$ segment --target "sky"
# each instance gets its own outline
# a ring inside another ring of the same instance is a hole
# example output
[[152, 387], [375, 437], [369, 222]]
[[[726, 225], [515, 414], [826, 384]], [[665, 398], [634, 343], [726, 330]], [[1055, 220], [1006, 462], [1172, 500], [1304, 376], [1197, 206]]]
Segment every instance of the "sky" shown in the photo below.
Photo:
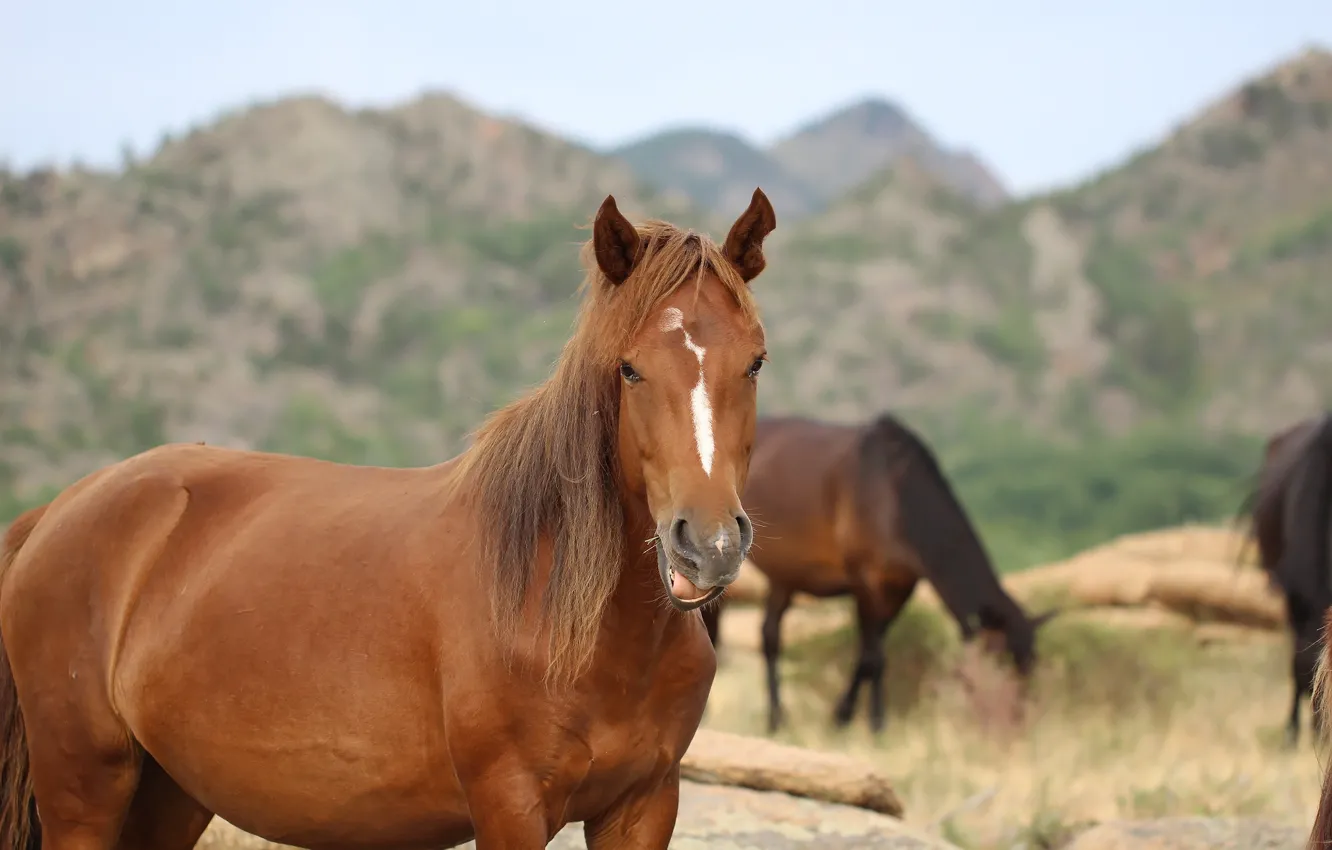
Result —
[[606, 148], [667, 127], [693, 125], [731, 130], [762, 145], [850, 101], [873, 95], [897, 102], [945, 144], [975, 150], [1015, 193], [1028, 193], [1082, 179], [1162, 137], [1213, 97], [1312, 44], [1332, 50], [1332, 15], [1325, 0], [1128, 0], [1081, 3], [1027, 0], [822, 0], [818, 3], [676, 0], [665, 2], [462, 0], [228, 0], [224, 3], [154, 0], [0, 0], [0, 159], [23, 170], [45, 163], [114, 166], [125, 143], [150, 152], [164, 131], [179, 132], [232, 108], [293, 93], [321, 92], [352, 106], [393, 104], [428, 90], [448, 90], [489, 111], [518, 117], [596, 147]]

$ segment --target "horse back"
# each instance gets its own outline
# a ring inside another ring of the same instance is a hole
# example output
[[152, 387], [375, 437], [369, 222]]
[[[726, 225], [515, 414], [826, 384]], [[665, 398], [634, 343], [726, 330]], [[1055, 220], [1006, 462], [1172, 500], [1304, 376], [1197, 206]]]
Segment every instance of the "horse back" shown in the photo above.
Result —
[[[14, 557], [0, 600], [0, 622], [11, 645], [21, 647], [37, 637], [70, 643], [51, 658], [67, 652], [96, 664], [98, 677], [110, 682], [121, 670], [127, 646], [132, 659], [203, 640], [206, 622], [216, 635], [241, 635], [226, 650], [233, 654], [257, 643], [249, 632], [308, 626], [350, 632], [371, 629], [357, 613], [360, 605], [421, 599], [420, 573], [427, 568], [446, 581], [458, 559], [429, 561], [421, 513], [427, 495], [413, 483], [412, 471], [349, 466], [296, 457], [188, 444], [168, 444], [106, 467], [71, 485], [44, 508]], [[17, 523], [7, 540], [24, 531]], [[66, 624], [54, 631], [47, 624], [52, 621]]]
[[743, 499], [744, 506], [755, 522], [755, 546], [749, 558], [769, 579], [815, 595], [839, 594], [849, 589], [846, 564], [866, 547], [868, 532], [857, 504], [857, 458], [861, 427], [792, 417], [760, 420]]
[[1269, 574], [1275, 571], [1284, 553], [1286, 536], [1291, 532], [1288, 526], [1290, 519], [1287, 503], [1301, 472], [1297, 460], [1321, 420], [1315, 416], [1295, 423], [1271, 435], [1265, 443], [1263, 464], [1260, 470], [1257, 495], [1252, 511], [1253, 532], [1263, 567]]

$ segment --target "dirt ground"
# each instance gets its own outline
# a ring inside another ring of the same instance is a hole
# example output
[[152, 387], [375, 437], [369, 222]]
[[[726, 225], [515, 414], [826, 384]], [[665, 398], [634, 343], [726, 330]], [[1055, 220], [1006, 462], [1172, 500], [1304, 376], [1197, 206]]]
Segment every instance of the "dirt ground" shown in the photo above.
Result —
[[[840, 733], [831, 724], [832, 704], [846, 683], [852, 660], [849, 600], [795, 605], [784, 622], [783, 695], [789, 724], [776, 737], [790, 743], [852, 752], [886, 767], [906, 807], [906, 821], [970, 850], [1053, 847], [1088, 822], [1186, 815], [1261, 817], [1308, 829], [1327, 753], [1311, 744], [1306, 704], [1301, 745], [1290, 751], [1281, 738], [1290, 703], [1289, 640], [1270, 612], [1281, 604], [1252, 569], [1236, 570], [1236, 540], [1224, 531], [1193, 528], [1123, 539], [1059, 565], [1005, 579], [1015, 595], [1032, 609], [1041, 609], [1039, 600], [1060, 597], [1072, 608], [1041, 630], [1040, 663], [1026, 700], [1017, 696], [1011, 679], [977, 652], [960, 648], [956, 628], [928, 593], [919, 593], [888, 635], [888, 727], [877, 741], [867, 731], [864, 698], [852, 727]], [[760, 612], [752, 607], [732, 605], [723, 618], [723, 649], [705, 726], [739, 733], [766, 734], [766, 695], [758, 641]], [[1205, 604], [1181, 603], [1179, 588], [1192, 580]], [[1078, 582], [1100, 594], [1083, 597], [1069, 588]]]

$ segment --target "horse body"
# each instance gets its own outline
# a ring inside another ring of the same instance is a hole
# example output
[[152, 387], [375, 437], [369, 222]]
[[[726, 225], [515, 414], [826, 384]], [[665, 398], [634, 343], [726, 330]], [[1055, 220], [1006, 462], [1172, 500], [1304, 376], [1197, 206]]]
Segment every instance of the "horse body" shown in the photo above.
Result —
[[[758, 191], [747, 215], [752, 234], [724, 251], [738, 271], [720, 269], [699, 236], [668, 231], [663, 238], [697, 255], [637, 306], [672, 317], [712, 355], [711, 470], [701, 467], [688, 420], [688, 388], [705, 385], [702, 357], [676, 380], [671, 365], [696, 362], [663, 321], [613, 322], [622, 335], [597, 382], [571, 414], [551, 389], [501, 411], [466, 454], [421, 470], [363, 467], [183, 443], [159, 447], [91, 474], [10, 526], [0, 560], [0, 625], [5, 651], [0, 673], [0, 732], [4, 737], [0, 841], [50, 850], [187, 850], [216, 815], [269, 840], [313, 848], [455, 846], [474, 837], [480, 849], [542, 846], [568, 822], [583, 821], [590, 848], [665, 848], [672, 832], [678, 800], [678, 765], [702, 717], [716, 662], [696, 609], [732, 581], [751, 539], [734, 493], [744, 479], [752, 428], [754, 315], [735, 286], [754, 277], [754, 242], [771, 230], [771, 209]], [[607, 237], [602, 218], [619, 214], [608, 199], [593, 236], [599, 264], [614, 287], [650, 252], [621, 227]], [[561, 468], [590, 444], [593, 466], [578, 479]], [[646, 391], [625, 375], [629, 357], [656, 387]], [[42, 834], [25, 832], [34, 800]], [[570, 557], [599, 549], [607, 561]], [[604, 591], [588, 585], [603, 568]]]
[[[850, 425], [793, 417], [765, 419], [757, 423], [755, 449], [743, 500], [762, 528], [749, 560], [769, 578], [762, 637], [767, 673], [770, 729], [776, 730], [782, 719], [779, 691], [780, 622], [796, 591], [822, 597], [854, 595], [860, 638], [859, 656], [850, 681], [834, 712], [835, 723], [845, 725], [852, 717], [862, 683], [870, 685], [869, 723], [876, 732], [884, 725], [882, 683], [885, 666], [883, 638], [923, 577], [931, 582], [969, 640], [980, 628], [1002, 632], [1020, 672], [1028, 673], [1033, 657], [1034, 630], [1054, 612], [1031, 620], [1004, 590], [976, 534], [927, 446], [896, 418], [886, 414], [869, 423]], [[715, 645], [719, 632], [720, 606], [704, 610], [705, 622]]]
[[[1257, 485], [1246, 501], [1262, 567], [1285, 598], [1288, 622], [1293, 641], [1291, 663], [1293, 693], [1286, 734], [1288, 744], [1295, 745], [1299, 736], [1301, 699], [1313, 694], [1315, 670], [1322, 643], [1321, 628], [1326, 611], [1332, 604], [1332, 411], [1299, 421], [1268, 437]], [[1313, 699], [1312, 712], [1316, 731], [1325, 723], [1320, 699]]]
[[[772, 584], [798, 585], [803, 592], [820, 598], [851, 593], [855, 579], [847, 565], [861, 560], [873, 544], [864, 537], [862, 524], [856, 521], [856, 497], [849, 473], [856, 462], [857, 431], [850, 428], [829, 429], [821, 423], [803, 419], [762, 419], [756, 424], [755, 449], [745, 495], [748, 510], [767, 531], [759, 534], [750, 561], [759, 565]], [[791, 451], [800, 463], [777, 462]]]

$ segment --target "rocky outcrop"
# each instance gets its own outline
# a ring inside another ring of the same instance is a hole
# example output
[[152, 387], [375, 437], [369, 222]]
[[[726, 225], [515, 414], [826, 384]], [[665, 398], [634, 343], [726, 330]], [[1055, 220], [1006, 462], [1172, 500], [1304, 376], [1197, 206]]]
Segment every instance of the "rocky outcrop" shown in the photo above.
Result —
[[[957, 850], [954, 846], [908, 826], [897, 818], [861, 808], [770, 791], [762, 791], [684, 781], [682, 785], [679, 813], [671, 845], [672, 850], [818, 850]], [[261, 841], [218, 819], [197, 846], [197, 850], [283, 850], [283, 846]], [[554, 850], [586, 850], [581, 824], [570, 824], [547, 845]], [[474, 842], [460, 846], [465, 850], [475, 850]]]
[[[901, 823], [903, 808], [887, 777], [870, 764], [846, 755], [780, 744], [769, 740], [703, 729], [698, 732], [682, 762], [681, 802], [671, 848], [725, 848], [729, 850], [784, 850], [788, 848], [865, 848], [873, 850], [953, 850], [952, 846]], [[218, 819], [200, 842], [197, 850], [279, 850], [281, 846], [253, 837]], [[581, 824], [570, 824], [551, 841], [551, 848], [585, 848]]]
[[[958, 850], [952, 845], [911, 828], [898, 819], [864, 809], [792, 796], [785, 793], [683, 782], [677, 825], [670, 845], [673, 850], [845, 850]], [[556, 850], [585, 850], [581, 824], [567, 826], [548, 846]], [[475, 850], [470, 843], [462, 847]]]

